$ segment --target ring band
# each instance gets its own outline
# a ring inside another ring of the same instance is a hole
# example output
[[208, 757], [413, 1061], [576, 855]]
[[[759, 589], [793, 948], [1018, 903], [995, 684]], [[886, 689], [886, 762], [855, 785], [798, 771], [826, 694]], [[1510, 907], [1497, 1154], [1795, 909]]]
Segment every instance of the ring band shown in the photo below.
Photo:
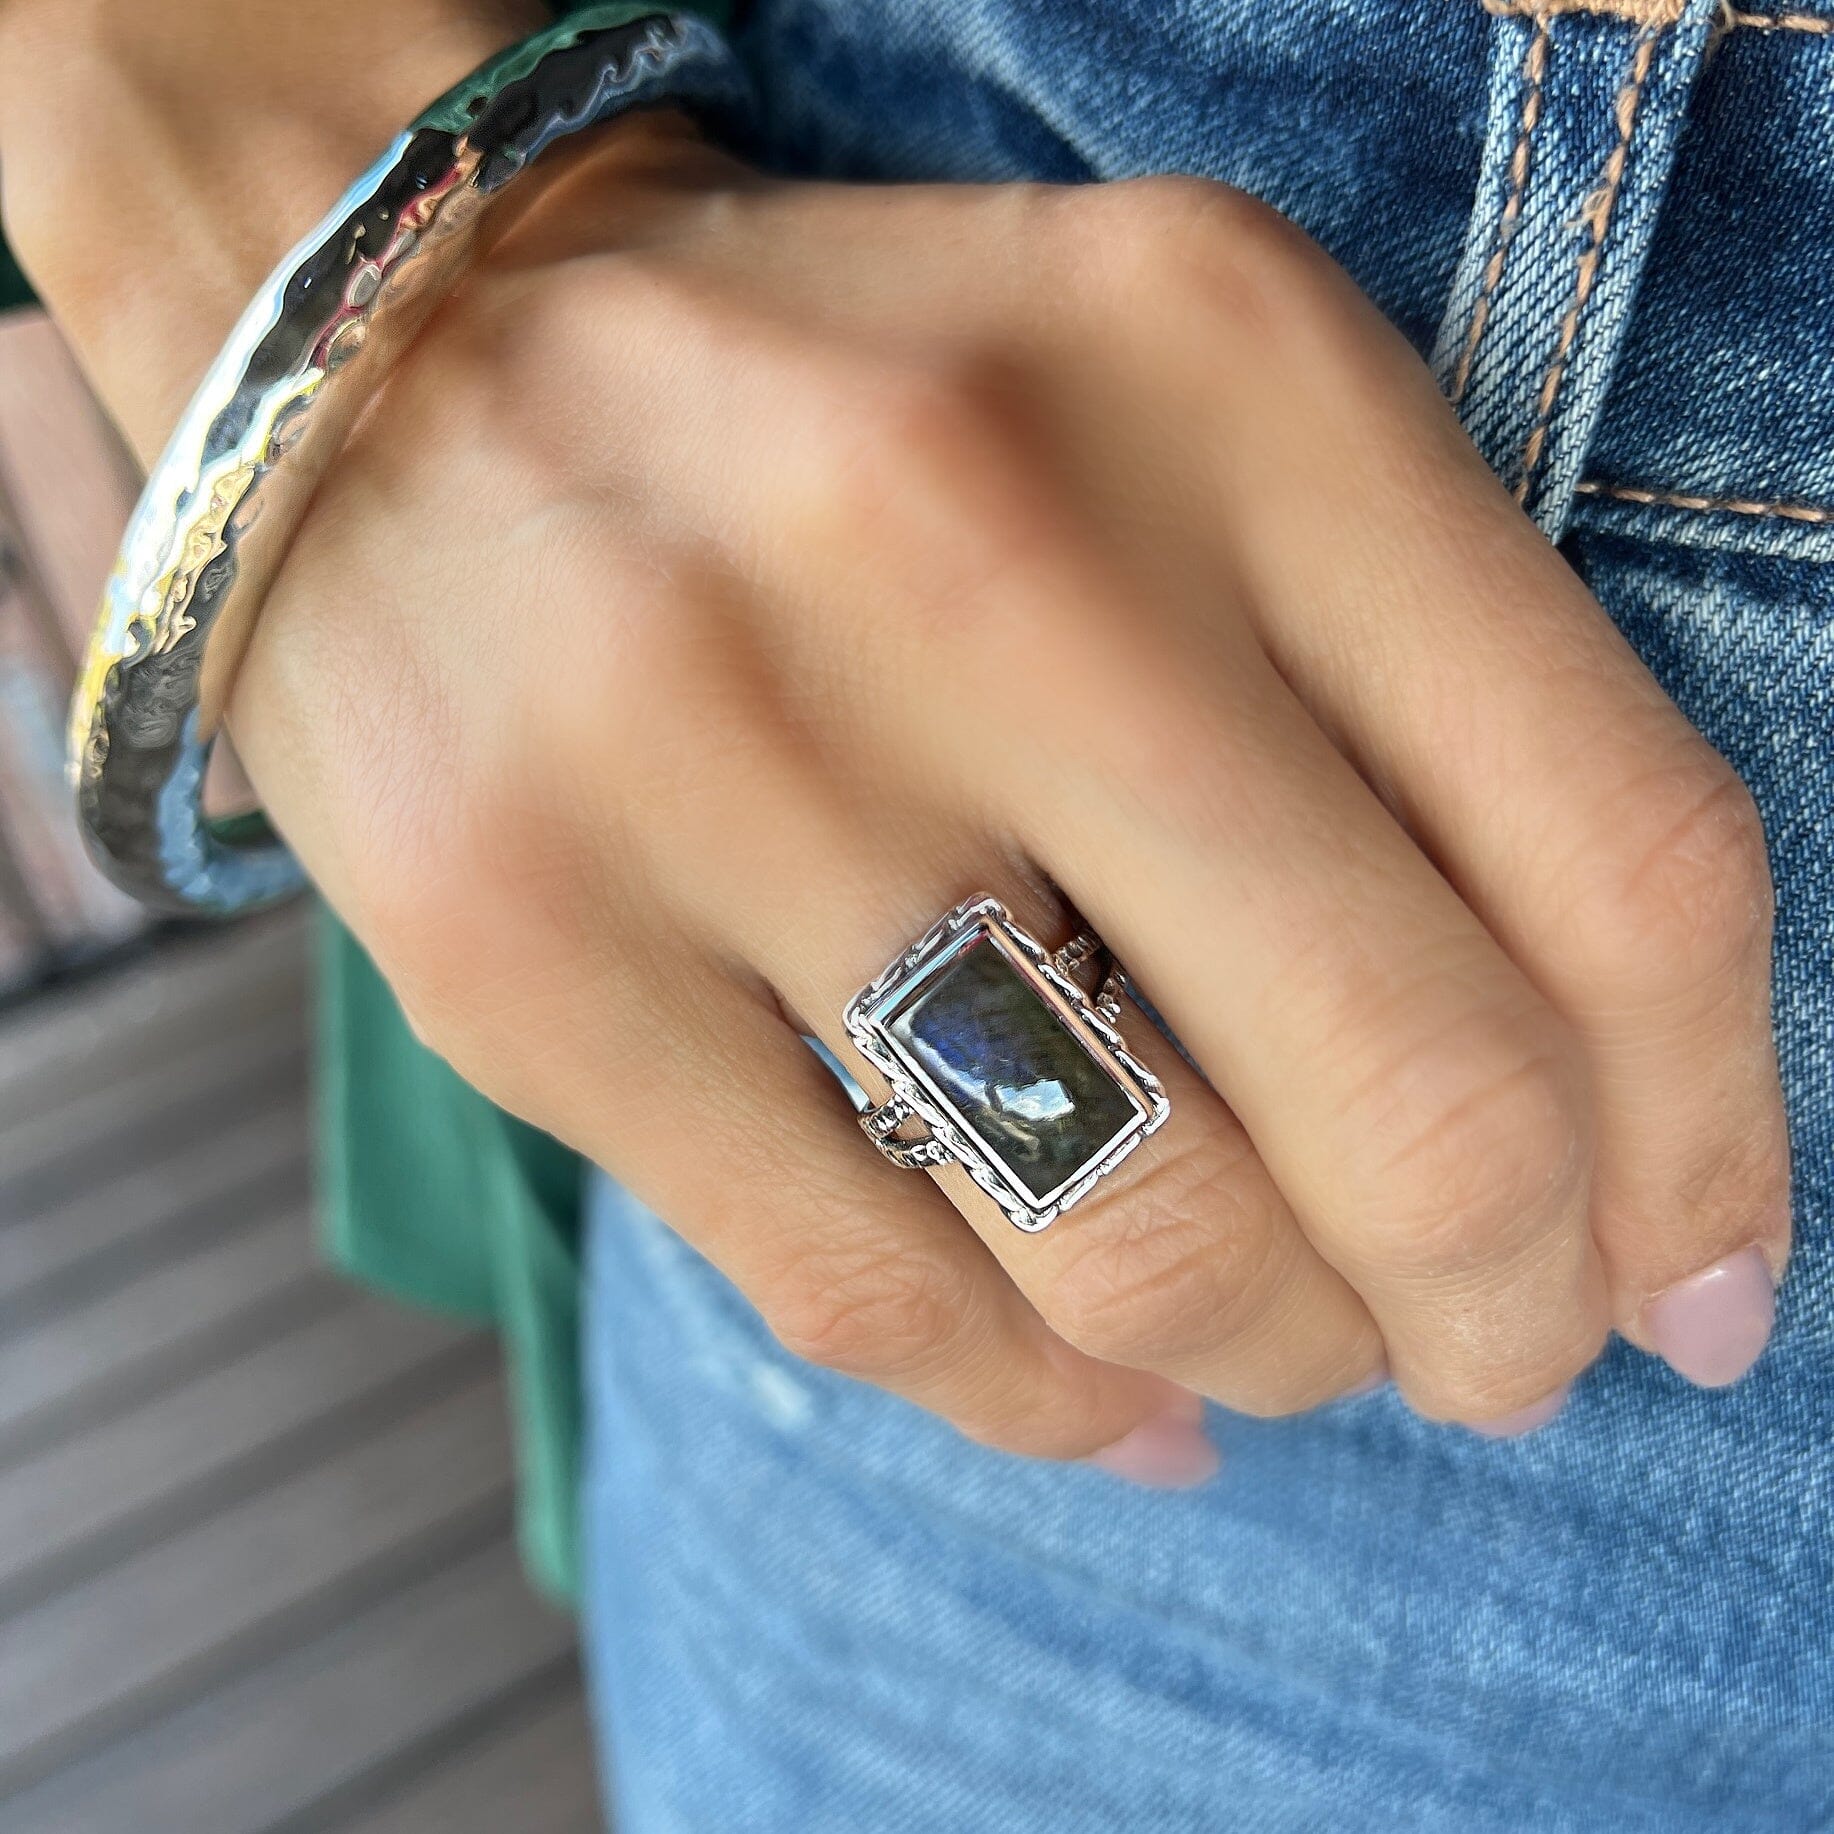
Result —
[[[865, 1134], [891, 1163], [916, 1170], [958, 1163], [1022, 1231], [1040, 1231], [1077, 1202], [1168, 1117], [1170, 1106], [1160, 1082], [1130, 1053], [1119, 1032], [1121, 972], [1100, 939], [1085, 929], [1053, 953], [1022, 929], [997, 899], [981, 895], [952, 908], [847, 1004], [843, 1017], [851, 1041], [891, 1084], [891, 1097], [859, 1116]], [[1072, 975], [1094, 959], [1104, 972], [1099, 992], [1086, 995]]]

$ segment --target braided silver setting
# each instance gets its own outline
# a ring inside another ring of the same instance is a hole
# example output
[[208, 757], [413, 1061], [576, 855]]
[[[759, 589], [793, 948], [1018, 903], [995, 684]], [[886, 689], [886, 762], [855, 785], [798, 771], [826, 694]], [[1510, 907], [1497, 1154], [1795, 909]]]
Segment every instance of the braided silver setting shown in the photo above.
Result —
[[[842, 1018], [855, 1048], [888, 1080], [891, 1097], [859, 1115], [861, 1127], [881, 1153], [902, 1168], [931, 1168], [948, 1162], [960, 1165], [1016, 1227], [1031, 1233], [1044, 1229], [1082, 1198], [1169, 1117], [1170, 1105], [1159, 1080], [1129, 1049], [1118, 1028], [1124, 977], [1098, 938], [1086, 930], [1052, 953], [1020, 927], [998, 899], [980, 895], [946, 912], [848, 1003]], [[932, 977], [972, 940], [989, 940], [1047, 1010], [1133, 1109], [1133, 1121], [1089, 1155], [1070, 1178], [1044, 1195], [1030, 1187], [1013, 1162], [977, 1129], [958, 1098], [933, 1075], [896, 1030], [893, 1015], [927, 975]], [[1087, 996], [1071, 974], [1093, 959], [1106, 963], [1100, 992]]]

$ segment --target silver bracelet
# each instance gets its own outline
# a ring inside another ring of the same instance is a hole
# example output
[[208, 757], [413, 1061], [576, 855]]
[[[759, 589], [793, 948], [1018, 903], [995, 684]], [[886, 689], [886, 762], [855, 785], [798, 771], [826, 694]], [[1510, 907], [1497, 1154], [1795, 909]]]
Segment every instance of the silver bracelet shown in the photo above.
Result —
[[73, 703], [69, 752], [80, 823], [91, 853], [109, 879], [149, 906], [177, 912], [231, 914], [277, 900], [303, 884], [300, 867], [259, 817], [213, 825], [200, 802], [206, 761], [236, 667], [315, 487], [397, 358], [459, 275], [490, 205], [553, 142], [642, 106], [680, 105], [717, 131], [740, 127], [749, 116], [749, 83], [724, 37], [699, 17], [627, 4], [589, 6], [495, 58], [424, 111], [278, 267], [243, 315], [148, 477], [109, 580]]

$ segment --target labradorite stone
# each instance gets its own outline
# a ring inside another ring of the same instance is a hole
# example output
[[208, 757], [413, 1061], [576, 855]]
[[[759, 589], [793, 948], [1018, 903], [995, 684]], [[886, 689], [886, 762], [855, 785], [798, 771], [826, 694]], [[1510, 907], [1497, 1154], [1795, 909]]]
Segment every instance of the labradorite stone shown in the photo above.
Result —
[[989, 940], [979, 935], [914, 990], [886, 1020], [887, 1028], [924, 1067], [969, 1127], [1037, 1198], [1043, 1198], [1077, 1174], [1139, 1111], [1108, 1071]]

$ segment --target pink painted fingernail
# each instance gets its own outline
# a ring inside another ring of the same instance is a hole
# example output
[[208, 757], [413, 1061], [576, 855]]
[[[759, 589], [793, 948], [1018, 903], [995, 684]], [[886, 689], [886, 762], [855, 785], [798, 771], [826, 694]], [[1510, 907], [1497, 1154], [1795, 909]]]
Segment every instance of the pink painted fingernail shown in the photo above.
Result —
[[1775, 1314], [1775, 1288], [1762, 1250], [1752, 1247], [1736, 1253], [1659, 1294], [1644, 1307], [1643, 1321], [1650, 1345], [1676, 1372], [1697, 1385], [1717, 1388], [1737, 1381], [1757, 1361], [1770, 1336]]
[[1156, 1488], [1183, 1489], [1201, 1485], [1215, 1475], [1220, 1465], [1219, 1454], [1198, 1420], [1190, 1419], [1187, 1409], [1181, 1408], [1148, 1418], [1112, 1444], [1089, 1456], [1085, 1462], [1131, 1482]]
[[1484, 1437], [1500, 1439], [1519, 1437], [1533, 1432], [1551, 1422], [1561, 1412], [1569, 1392], [1569, 1385], [1563, 1385], [1549, 1395], [1526, 1407], [1488, 1421], [1469, 1423], [1470, 1430]]

